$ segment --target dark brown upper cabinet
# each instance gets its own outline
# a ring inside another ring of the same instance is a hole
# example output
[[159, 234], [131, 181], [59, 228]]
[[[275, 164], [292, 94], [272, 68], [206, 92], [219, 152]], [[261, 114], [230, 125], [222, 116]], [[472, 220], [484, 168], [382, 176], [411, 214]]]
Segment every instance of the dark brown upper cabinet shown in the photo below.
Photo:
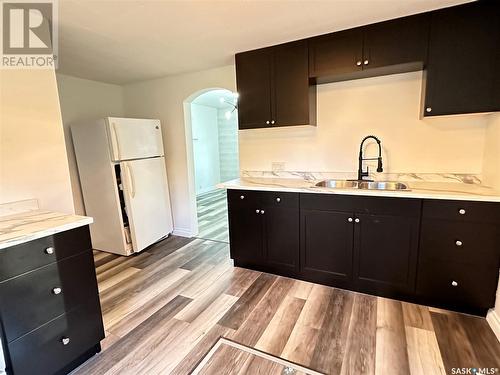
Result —
[[426, 76], [426, 88], [423, 103], [423, 110], [424, 116], [430, 116], [500, 111], [500, 2], [481, 2], [468, 4], [436, 11], [432, 13], [429, 53]]
[[318, 83], [332, 82], [357, 78], [419, 70], [423, 68], [427, 53], [429, 27], [428, 14], [406, 17], [317, 37], [310, 38], [310, 77]]
[[307, 41], [300, 41], [242, 53], [236, 55], [236, 67], [237, 89], [239, 94], [238, 115], [240, 129], [265, 128], [270, 127], [300, 125], [316, 125], [316, 87], [309, 84], [308, 50]]

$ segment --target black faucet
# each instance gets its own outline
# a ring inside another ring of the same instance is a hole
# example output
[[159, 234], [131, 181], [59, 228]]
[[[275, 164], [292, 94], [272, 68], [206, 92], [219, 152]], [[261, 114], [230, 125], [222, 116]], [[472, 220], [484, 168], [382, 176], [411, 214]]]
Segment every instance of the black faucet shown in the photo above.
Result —
[[[372, 135], [367, 135], [369, 136], [364, 137], [360, 145], [359, 153], [358, 176], [357, 180], [363, 180], [363, 176], [364, 177], [370, 176], [369, 175], [368, 165], [365, 173], [362, 168], [362, 164], [364, 160], [378, 160], [377, 172], [383, 172], [382, 157], [382, 153], [381, 142], [377, 137]], [[377, 142], [379, 150], [379, 154], [377, 158], [363, 158], [363, 148], [364, 142], [370, 138], [375, 140]]]

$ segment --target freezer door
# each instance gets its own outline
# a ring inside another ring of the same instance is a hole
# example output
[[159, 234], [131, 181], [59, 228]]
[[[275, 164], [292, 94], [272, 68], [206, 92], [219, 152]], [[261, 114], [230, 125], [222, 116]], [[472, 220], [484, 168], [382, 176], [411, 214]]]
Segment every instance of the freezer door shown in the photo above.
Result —
[[155, 119], [140, 119], [118, 118], [109, 117], [106, 122], [110, 147], [110, 153], [112, 161], [120, 161], [160, 156], [164, 155], [160, 121]]
[[172, 232], [173, 229], [164, 157], [154, 158], [120, 162], [126, 209], [129, 221], [133, 247], [135, 252], [140, 251]]

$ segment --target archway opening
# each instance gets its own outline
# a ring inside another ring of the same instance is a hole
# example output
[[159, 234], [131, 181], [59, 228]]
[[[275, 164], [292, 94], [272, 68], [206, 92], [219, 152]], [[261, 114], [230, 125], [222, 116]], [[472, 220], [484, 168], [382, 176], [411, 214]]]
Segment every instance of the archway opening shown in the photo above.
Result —
[[219, 184], [239, 177], [238, 140], [237, 105], [237, 95], [229, 90], [216, 88], [205, 90], [192, 95], [186, 103], [186, 128], [186, 142], [190, 143], [187, 148], [191, 154], [192, 166], [191, 170], [193, 186], [192, 199], [195, 199], [196, 213], [195, 222], [197, 222], [197, 237], [217, 241], [228, 242], [227, 200], [225, 190], [216, 188]]

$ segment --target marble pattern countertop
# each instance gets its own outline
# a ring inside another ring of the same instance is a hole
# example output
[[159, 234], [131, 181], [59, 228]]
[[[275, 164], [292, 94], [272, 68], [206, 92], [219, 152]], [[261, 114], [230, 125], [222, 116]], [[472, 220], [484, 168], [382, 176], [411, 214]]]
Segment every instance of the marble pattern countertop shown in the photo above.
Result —
[[93, 219], [89, 217], [66, 214], [43, 210], [35, 209], [22, 212], [18, 212], [10, 215], [0, 216], [0, 249], [16, 245], [64, 231], [93, 223]]
[[477, 183], [450, 182], [438, 181], [430, 181], [415, 179], [410, 181], [398, 180], [408, 185], [410, 190], [392, 191], [353, 189], [325, 188], [314, 186], [320, 180], [298, 177], [294, 178], [248, 177], [241, 177], [241, 178], [218, 184], [218, 188], [250, 190], [296, 192], [335, 194], [372, 196], [439, 199], [500, 202], [500, 191], [494, 189]]

